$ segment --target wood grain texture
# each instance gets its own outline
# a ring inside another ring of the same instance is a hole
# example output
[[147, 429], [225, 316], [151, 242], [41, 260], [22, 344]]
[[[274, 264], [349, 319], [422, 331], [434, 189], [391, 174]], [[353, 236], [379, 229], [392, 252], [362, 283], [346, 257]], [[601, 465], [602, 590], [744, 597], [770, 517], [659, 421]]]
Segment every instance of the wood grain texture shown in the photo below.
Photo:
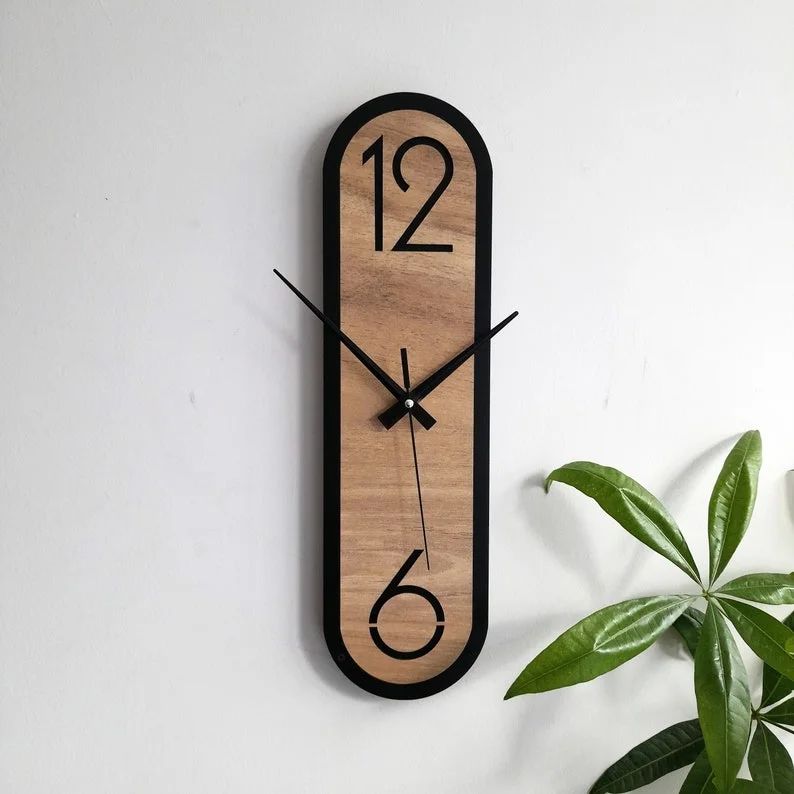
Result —
[[[364, 125], [348, 143], [340, 168], [340, 325], [401, 385], [400, 348], [407, 346], [413, 384], [420, 382], [474, 339], [476, 169], [470, 150], [457, 131], [441, 119], [422, 111], [402, 110], [385, 113]], [[375, 647], [368, 628], [371, 607], [411, 552], [423, 545], [408, 421], [406, 417], [388, 431], [374, 418], [394, 400], [346, 349], [341, 354], [341, 449], [340, 628], [349, 655], [363, 670], [384, 681], [403, 684], [424, 681], [451, 666], [466, 644], [472, 629], [473, 366], [470, 360], [422, 403], [439, 421], [429, 432], [415, 424], [428, 536], [430, 572], [422, 556], [403, 581], [428, 588], [442, 602], [446, 624], [440, 643], [423, 658], [397, 661]], [[439, 182], [445, 169], [440, 153], [425, 145], [410, 149], [403, 162], [403, 174], [410, 187], [403, 192], [392, 177], [391, 164], [396, 147], [413, 136], [431, 136], [445, 145], [455, 161], [453, 179], [412, 239], [416, 242], [453, 244], [453, 252], [391, 251], [393, 245]], [[421, 648], [437, 626], [431, 606], [416, 595], [399, 595], [385, 605], [377, 625], [385, 642], [398, 650]], [[362, 164], [362, 153], [382, 134], [384, 142], [384, 191], [383, 252], [374, 251], [373, 161]]]

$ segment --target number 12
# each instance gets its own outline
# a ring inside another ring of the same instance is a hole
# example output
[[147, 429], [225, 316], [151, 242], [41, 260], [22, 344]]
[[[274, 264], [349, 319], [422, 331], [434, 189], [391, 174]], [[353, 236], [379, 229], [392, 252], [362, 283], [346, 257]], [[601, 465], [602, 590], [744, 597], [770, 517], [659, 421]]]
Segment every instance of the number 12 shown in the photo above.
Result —
[[[417, 146], [428, 146], [440, 153], [444, 162], [445, 170], [440, 181], [393, 247], [392, 251], [412, 251], [453, 252], [452, 244], [424, 243], [414, 243], [409, 241], [451, 182], [454, 169], [452, 156], [446, 147], [436, 139], [425, 136], [418, 136], [403, 142], [396, 151], [392, 163], [392, 170], [395, 181], [404, 193], [410, 185], [404, 178], [402, 172], [402, 162], [405, 155], [409, 150]], [[363, 152], [362, 165], [374, 157], [374, 234], [376, 251], [383, 251], [383, 136], [381, 136]]]

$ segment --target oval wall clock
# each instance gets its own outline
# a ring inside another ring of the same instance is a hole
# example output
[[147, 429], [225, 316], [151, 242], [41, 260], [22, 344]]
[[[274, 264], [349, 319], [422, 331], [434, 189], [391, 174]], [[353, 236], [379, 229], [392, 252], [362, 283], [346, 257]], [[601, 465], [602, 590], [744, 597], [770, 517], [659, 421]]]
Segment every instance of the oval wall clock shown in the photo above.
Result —
[[472, 123], [451, 105], [423, 94], [395, 93], [365, 103], [344, 120], [332, 138], [324, 161], [324, 314], [279, 275], [326, 325], [324, 360], [324, 629], [329, 651], [345, 675], [362, 688], [380, 696], [403, 699], [426, 697], [453, 684], [471, 667], [483, 644], [487, 630], [489, 450], [489, 340], [517, 315], [517, 311], [490, 328], [492, 170], [486, 146]]

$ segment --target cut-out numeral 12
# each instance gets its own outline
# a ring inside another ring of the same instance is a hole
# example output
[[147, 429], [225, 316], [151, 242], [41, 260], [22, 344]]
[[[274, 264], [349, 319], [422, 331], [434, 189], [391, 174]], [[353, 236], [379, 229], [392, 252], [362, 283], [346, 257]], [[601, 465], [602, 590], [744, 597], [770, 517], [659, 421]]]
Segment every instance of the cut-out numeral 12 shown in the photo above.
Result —
[[[419, 658], [430, 652], [439, 642], [443, 633], [445, 616], [441, 603], [435, 595], [425, 588], [417, 585], [406, 585], [400, 583], [423, 553], [423, 549], [417, 549], [412, 552], [375, 602], [369, 616], [370, 632], [373, 642], [385, 654], [395, 659], [406, 660]], [[429, 603], [434, 611], [436, 619], [436, 627], [433, 635], [425, 645], [413, 651], [400, 651], [389, 646], [382, 638], [378, 629], [377, 624], [381, 610], [390, 599], [403, 594], [411, 594], [419, 596]]]
[[[426, 136], [417, 136], [402, 143], [395, 152], [392, 164], [393, 178], [403, 192], [408, 191], [409, 185], [402, 173], [402, 160], [409, 150], [418, 146], [427, 146], [437, 151], [442, 157], [444, 164], [444, 173], [438, 184], [393, 246], [392, 251], [410, 251], [453, 252], [453, 244], [425, 243], [411, 243], [412, 237], [451, 182], [454, 170], [453, 160], [449, 151], [439, 140]], [[379, 136], [363, 153], [362, 165], [374, 158], [374, 238], [376, 251], [383, 251], [383, 136]]]

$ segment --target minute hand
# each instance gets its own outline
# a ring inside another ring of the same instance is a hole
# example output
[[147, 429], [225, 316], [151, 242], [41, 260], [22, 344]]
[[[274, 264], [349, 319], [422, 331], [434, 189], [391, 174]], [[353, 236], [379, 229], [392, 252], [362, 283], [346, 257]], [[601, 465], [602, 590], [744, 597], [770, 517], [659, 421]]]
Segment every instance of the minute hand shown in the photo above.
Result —
[[[476, 340], [472, 344], [411, 390], [410, 397], [415, 401], [421, 400], [427, 396], [500, 331], [518, 315], [518, 311], [515, 311], [484, 335]], [[398, 400], [396, 403], [377, 417], [388, 430], [408, 412], [403, 400]], [[416, 405], [413, 410], [415, 415]]]
[[[321, 311], [278, 271], [274, 268], [274, 272], [285, 285], [318, 317], [356, 357], [373, 376], [399, 401], [403, 404], [408, 394], [351, 339], [325, 314]], [[413, 405], [413, 415], [426, 429], [430, 429], [437, 421], [419, 405]]]

